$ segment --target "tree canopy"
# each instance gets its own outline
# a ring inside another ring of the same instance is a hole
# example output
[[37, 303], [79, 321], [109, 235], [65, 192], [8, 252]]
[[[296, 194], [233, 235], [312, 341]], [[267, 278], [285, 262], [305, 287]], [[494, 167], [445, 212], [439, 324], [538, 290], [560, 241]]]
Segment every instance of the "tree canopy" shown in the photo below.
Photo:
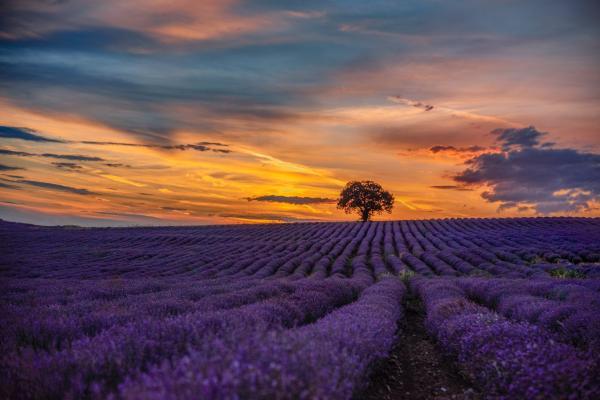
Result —
[[358, 212], [362, 221], [366, 221], [370, 220], [373, 214], [385, 212], [391, 213], [394, 202], [394, 196], [389, 192], [384, 190], [380, 184], [368, 180], [364, 181], [349, 181], [341, 192], [338, 200], [337, 207], [344, 210], [347, 213]]

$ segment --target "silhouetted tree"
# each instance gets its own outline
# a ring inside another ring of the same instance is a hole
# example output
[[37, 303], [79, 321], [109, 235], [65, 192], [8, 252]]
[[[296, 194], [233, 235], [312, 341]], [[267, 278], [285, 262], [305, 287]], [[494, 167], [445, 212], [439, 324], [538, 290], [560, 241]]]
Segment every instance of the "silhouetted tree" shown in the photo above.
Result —
[[340, 209], [344, 209], [345, 213], [358, 212], [362, 221], [368, 221], [374, 213], [380, 213], [384, 211], [391, 213], [394, 201], [394, 197], [391, 193], [384, 190], [378, 183], [371, 181], [351, 181], [346, 184], [345, 188], [341, 191], [337, 206]]

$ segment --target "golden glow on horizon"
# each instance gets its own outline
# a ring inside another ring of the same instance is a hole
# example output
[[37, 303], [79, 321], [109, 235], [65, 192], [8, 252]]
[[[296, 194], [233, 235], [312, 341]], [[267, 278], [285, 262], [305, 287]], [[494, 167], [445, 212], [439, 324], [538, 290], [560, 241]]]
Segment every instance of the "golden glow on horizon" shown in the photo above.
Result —
[[[278, 156], [255, 150], [249, 146], [228, 141], [229, 154], [188, 150], [166, 150], [143, 147], [111, 145], [97, 146], [75, 143], [84, 140], [135, 143], [130, 136], [90, 123], [34, 114], [10, 105], [14, 118], [0, 118], [0, 125], [15, 125], [17, 120], [27, 120], [30, 127], [46, 137], [59, 138], [68, 143], [45, 143], [42, 151], [60, 154], [83, 154], [104, 159], [103, 163], [78, 161], [78, 169], [58, 168], [51, 163], [64, 160], [11, 157], [10, 164], [26, 167], [27, 179], [93, 191], [93, 195], [58, 192], [42, 187], [27, 186], [27, 190], [4, 191], [3, 200], [26, 210], [55, 215], [65, 214], [98, 219], [108, 218], [125, 221], [133, 214], [175, 223], [252, 223], [303, 220], [351, 220], [355, 218], [336, 209], [334, 203], [294, 204], [246, 200], [265, 195], [299, 197], [335, 198], [346, 181], [353, 179], [375, 179], [396, 194], [396, 207], [392, 215], [381, 215], [382, 219], [409, 219], [441, 217], [498, 216], [495, 205], [481, 201], [480, 194], [484, 189], [469, 192], [431, 189], [434, 185], [449, 185], [443, 175], [460, 169], [466, 154], [448, 152], [433, 154], [426, 149], [402, 150], [384, 155], [378, 147], [331, 146], [323, 147], [332, 153], [332, 157], [343, 157], [346, 162], [358, 164], [346, 169], [307, 166], [311, 156], [302, 155], [303, 163], [288, 161], [284, 158], [294, 155], [279, 150], [277, 145], [269, 146]], [[337, 123], [341, 125], [389, 119], [431, 118], [418, 108], [399, 110], [385, 106], [377, 107], [339, 109], [335, 111]], [[40, 144], [12, 140], [6, 148], [40, 154]], [[211, 138], [198, 136], [196, 142], [215, 140]], [[182, 138], [190, 139], [195, 136], [188, 131]], [[143, 218], [134, 223], [154, 223]], [[325, 119], [327, 127], [331, 120]]]

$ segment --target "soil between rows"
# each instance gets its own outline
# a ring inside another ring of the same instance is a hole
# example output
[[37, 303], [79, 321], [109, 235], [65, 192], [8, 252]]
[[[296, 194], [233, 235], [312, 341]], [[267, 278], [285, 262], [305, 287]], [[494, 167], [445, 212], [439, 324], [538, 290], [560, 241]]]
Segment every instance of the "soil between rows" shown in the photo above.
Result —
[[400, 325], [400, 333], [398, 339], [391, 352], [389, 357], [378, 366], [371, 376], [371, 382], [365, 391], [356, 399], [365, 400], [397, 400], [402, 399], [421, 400], [430, 399], [477, 400], [482, 398], [476, 390], [459, 372], [458, 367], [445, 357], [436, 346], [434, 341], [427, 333], [424, 326], [424, 312], [422, 304], [418, 298], [409, 295], [405, 303], [405, 317]]

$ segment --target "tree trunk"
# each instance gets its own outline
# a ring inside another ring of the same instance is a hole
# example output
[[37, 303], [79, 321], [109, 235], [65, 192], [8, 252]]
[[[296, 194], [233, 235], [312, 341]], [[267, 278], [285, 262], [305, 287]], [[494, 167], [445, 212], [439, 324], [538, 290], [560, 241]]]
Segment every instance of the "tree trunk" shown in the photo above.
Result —
[[369, 210], [368, 209], [365, 209], [361, 210], [361, 220], [364, 222], [368, 221], [370, 216]]

